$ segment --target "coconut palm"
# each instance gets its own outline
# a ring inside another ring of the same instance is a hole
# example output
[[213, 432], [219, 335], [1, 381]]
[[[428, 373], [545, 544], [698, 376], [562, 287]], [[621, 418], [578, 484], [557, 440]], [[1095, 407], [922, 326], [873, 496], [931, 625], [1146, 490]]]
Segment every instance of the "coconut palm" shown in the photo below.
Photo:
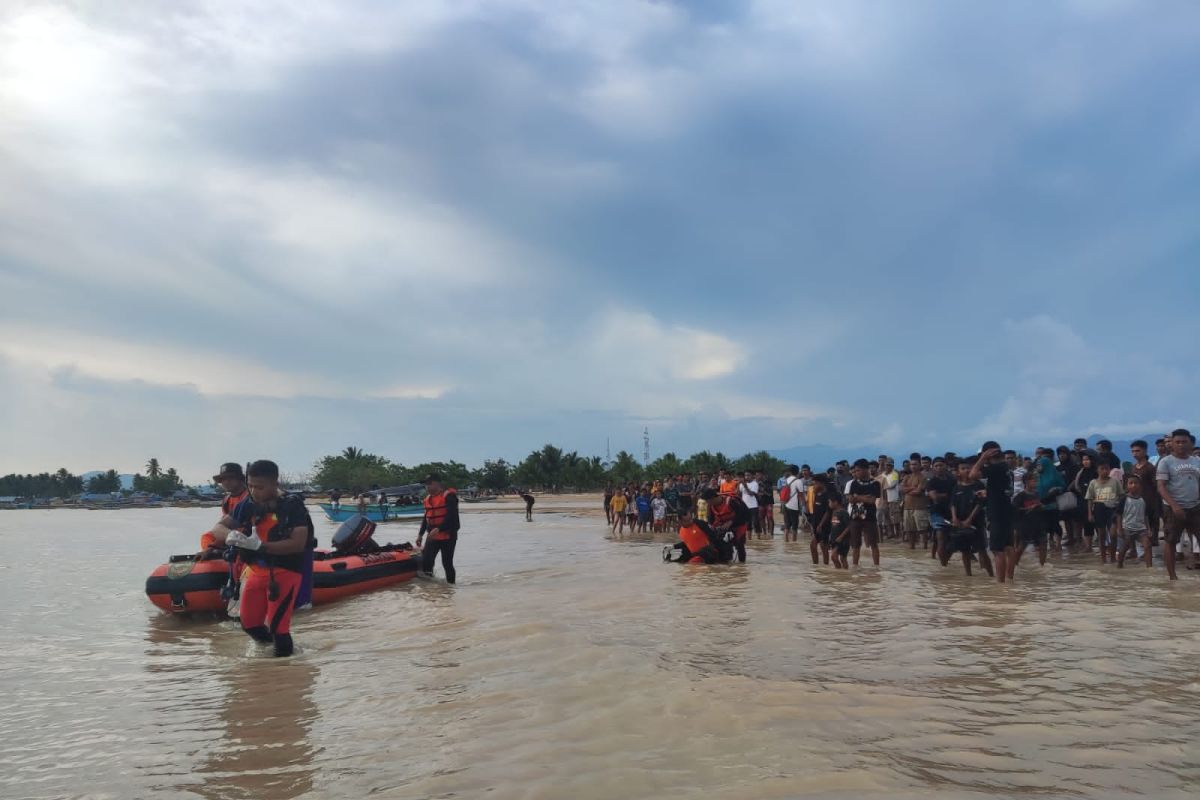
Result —
[[151, 458], [146, 465], [146, 474], [149, 479], [158, 479], [163, 473], [157, 458]]

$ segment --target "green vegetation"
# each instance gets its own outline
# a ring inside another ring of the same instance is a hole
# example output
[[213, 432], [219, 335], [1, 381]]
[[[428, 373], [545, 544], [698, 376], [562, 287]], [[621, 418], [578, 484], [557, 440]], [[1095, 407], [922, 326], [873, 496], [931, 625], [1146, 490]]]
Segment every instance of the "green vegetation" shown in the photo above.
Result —
[[87, 491], [91, 493], [101, 494], [102, 493], [113, 493], [121, 491], [121, 480], [119, 475], [115, 469], [110, 470], [90, 478], [87, 484]]
[[135, 475], [133, 481], [133, 490], [163, 496], [172, 494], [182, 488], [182, 482], [175, 468], [162, 469], [157, 458], [151, 458], [146, 465], [146, 471], [144, 475]]
[[609, 481], [620, 484], [684, 473], [714, 473], [721, 469], [762, 469], [772, 478], [781, 475], [786, 464], [762, 450], [733, 460], [719, 452], [702, 451], [682, 460], [674, 453], [665, 453], [646, 468], [629, 452], [620, 451], [607, 469], [599, 457], [582, 456], [575, 451], [567, 452], [551, 444], [547, 444], [515, 465], [500, 459], [485, 461], [482, 467], [472, 470], [458, 462], [434, 462], [407, 467], [356, 447], [347, 447], [340, 454], [326, 456], [315, 463], [312, 483], [324, 489], [340, 488], [351, 492], [419, 482], [429, 472], [439, 472], [449, 485], [459, 488], [474, 485], [481, 489], [501, 491], [517, 486], [554, 491], [599, 489]]
[[52, 497], [65, 498], [81, 493], [84, 487], [83, 479], [62, 468], [54, 473], [29, 474], [23, 475], [11, 474], [0, 477], [0, 496], [12, 496], [28, 498], [48, 498]]
[[[316, 462], [311, 482], [324, 489], [340, 488], [349, 491], [417, 483], [429, 472], [441, 473], [448, 485], [460, 488], [474, 485], [483, 490], [502, 491], [517, 486], [553, 491], [598, 489], [610, 481], [620, 484], [684, 473], [714, 473], [720, 469], [762, 468], [772, 478], [781, 474], [786, 464], [763, 451], [732, 459], [719, 452], [702, 451], [682, 460], [674, 453], [666, 453], [646, 467], [624, 450], [606, 467], [601, 460], [547, 444], [515, 465], [502, 459], [486, 460], [481, 468], [471, 469], [457, 461], [423, 463], [409, 467], [355, 447], [347, 447], [340, 454], [326, 456]], [[120, 475], [114, 468], [85, 480], [63, 468], [54, 473], [20, 475], [12, 474], [0, 477], [0, 495], [33, 498], [72, 497], [84, 491], [95, 494], [122, 492]], [[175, 467], [164, 468], [156, 457], [147, 460], [144, 474], [134, 475], [133, 490], [166, 496], [184, 487]]]

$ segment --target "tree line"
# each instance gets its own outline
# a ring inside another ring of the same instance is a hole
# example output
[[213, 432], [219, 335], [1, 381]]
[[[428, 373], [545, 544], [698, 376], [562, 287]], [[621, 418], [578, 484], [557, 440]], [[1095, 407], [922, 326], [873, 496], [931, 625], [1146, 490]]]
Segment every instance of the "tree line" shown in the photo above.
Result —
[[762, 450], [733, 459], [720, 452], [701, 451], [682, 459], [674, 453], [667, 453], [645, 466], [627, 451], [620, 451], [607, 466], [599, 457], [581, 455], [575, 451], [567, 451], [548, 443], [515, 465], [503, 459], [486, 460], [480, 468], [472, 469], [459, 462], [429, 462], [408, 467], [355, 447], [348, 447], [338, 454], [325, 456], [315, 463], [311, 482], [322, 489], [339, 488], [351, 492], [420, 482], [430, 472], [440, 473], [448, 485], [458, 487], [475, 486], [482, 490], [503, 491], [516, 487], [555, 491], [572, 490], [584, 491], [599, 489], [609, 483], [626, 484], [686, 473], [715, 473], [722, 469], [734, 470], [761, 469], [771, 477], [779, 477], [787, 464]]
[[[63, 467], [53, 473], [29, 474], [11, 474], [0, 476], [0, 496], [13, 496], [27, 498], [69, 498], [85, 492], [97, 494], [113, 493], [122, 491], [121, 475], [114, 469], [99, 473], [86, 480]], [[184, 487], [175, 467], [163, 469], [157, 457], [147, 461], [145, 474], [136, 474], [133, 479], [133, 491], [162, 495], [171, 494]]]

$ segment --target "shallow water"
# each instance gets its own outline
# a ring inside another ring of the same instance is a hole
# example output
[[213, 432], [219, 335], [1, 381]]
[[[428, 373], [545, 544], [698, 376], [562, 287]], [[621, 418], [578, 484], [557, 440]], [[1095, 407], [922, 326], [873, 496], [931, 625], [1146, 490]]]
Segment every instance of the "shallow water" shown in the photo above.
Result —
[[[262, 659], [234, 623], [184, 620], [162, 615], [143, 597], [144, 577], [170, 553], [191, 551], [214, 510], [0, 512], [0, 540], [15, 557], [0, 567], [0, 797], [132, 797], [275, 798], [343, 796], [545, 798], [814, 797], [1195, 797], [1200, 783], [1200, 581], [1190, 572], [1170, 586], [1159, 568], [1100, 569], [1095, 557], [1071, 556], [1019, 570], [1017, 585], [1006, 588], [885, 544], [883, 567], [844, 574], [810, 565], [806, 546], [753, 542], [747, 567], [685, 567], [660, 563], [661, 541], [607, 541], [597, 519], [547, 512], [531, 523], [503, 509], [468, 515], [459, 547], [459, 586], [421, 580], [298, 615], [293, 630], [302, 654], [290, 660]], [[414, 528], [384, 525], [377, 539], [406, 541]], [[333, 526], [319, 522], [326, 543]]]

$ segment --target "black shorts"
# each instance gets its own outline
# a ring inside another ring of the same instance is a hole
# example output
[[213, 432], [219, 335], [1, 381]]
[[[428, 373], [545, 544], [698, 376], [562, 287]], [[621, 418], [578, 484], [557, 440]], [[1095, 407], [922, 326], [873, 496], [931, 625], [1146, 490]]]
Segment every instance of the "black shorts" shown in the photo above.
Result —
[[849, 553], [851, 546], [851, 537], [848, 536], [832, 546], [839, 555], [845, 557]]
[[1014, 539], [1013, 522], [1011, 516], [1006, 515], [989, 516], [988, 527], [988, 539], [991, 552], [1001, 552], [1014, 545]]
[[784, 526], [791, 529], [798, 529], [799, 526], [800, 514], [799, 510], [794, 510], [789, 508], [785, 505], [783, 508], [784, 520]]
[[876, 547], [879, 542], [878, 528], [875, 519], [852, 519], [850, 523], [850, 537], [852, 546], [859, 548], [865, 543], [868, 547]]

